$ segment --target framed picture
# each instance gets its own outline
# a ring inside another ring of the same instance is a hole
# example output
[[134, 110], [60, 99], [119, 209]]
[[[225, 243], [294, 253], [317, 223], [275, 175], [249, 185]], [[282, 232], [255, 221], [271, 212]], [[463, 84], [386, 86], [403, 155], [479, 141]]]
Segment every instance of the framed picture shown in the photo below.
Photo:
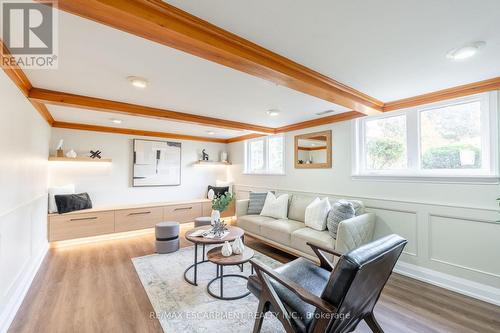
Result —
[[133, 176], [132, 183], [133, 187], [158, 186], [177, 186], [181, 184], [181, 143], [177, 142], [148, 140], [133, 139]]

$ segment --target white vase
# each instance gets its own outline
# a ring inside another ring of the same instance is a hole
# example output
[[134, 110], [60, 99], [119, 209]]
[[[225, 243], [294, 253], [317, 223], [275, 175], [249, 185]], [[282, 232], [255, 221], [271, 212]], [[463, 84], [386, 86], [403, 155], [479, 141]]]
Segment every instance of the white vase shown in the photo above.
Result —
[[235, 254], [241, 254], [245, 248], [242, 240], [241, 237], [238, 237], [233, 241], [232, 246], [232, 252]]
[[229, 242], [227, 241], [225, 241], [224, 245], [222, 247], [221, 251], [222, 255], [226, 257], [231, 256], [232, 252], [232, 248]]
[[216, 210], [212, 210], [211, 217], [211, 225], [214, 225], [215, 221], [218, 221], [220, 218], [220, 211]]
[[69, 158], [75, 158], [77, 157], [77, 153], [72, 149], [70, 151], [66, 153], [66, 157]]

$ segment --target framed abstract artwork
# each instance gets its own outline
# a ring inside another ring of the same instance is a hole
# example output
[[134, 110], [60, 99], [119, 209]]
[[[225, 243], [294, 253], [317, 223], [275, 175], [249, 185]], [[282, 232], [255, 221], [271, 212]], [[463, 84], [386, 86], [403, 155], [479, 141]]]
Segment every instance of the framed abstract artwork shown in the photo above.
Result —
[[176, 186], [181, 184], [181, 143], [177, 142], [148, 140], [133, 139], [133, 172], [132, 187], [158, 186]]

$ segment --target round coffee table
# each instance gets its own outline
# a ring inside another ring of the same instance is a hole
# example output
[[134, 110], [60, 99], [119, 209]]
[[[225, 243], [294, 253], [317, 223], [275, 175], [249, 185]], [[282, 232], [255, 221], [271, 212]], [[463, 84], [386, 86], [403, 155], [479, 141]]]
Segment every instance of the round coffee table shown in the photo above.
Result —
[[[217, 273], [216, 277], [209, 282], [207, 286], [207, 292], [213, 297], [223, 300], [233, 300], [240, 299], [249, 295], [251, 291], [248, 291], [240, 295], [229, 297], [224, 297], [224, 277], [235, 277], [242, 278], [248, 281], [248, 277], [242, 275], [236, 274], [224, 274], [224, 266], [231, 266], [242, 265], [250, 260], [254, 255], [254, 251], [246, 246], [242, 253], [237, 255], [233, 255], [226, 257], [222, 255], [221, 251], [222, 247], [217, 247], [212, 249], [207, 252], [207, 257], [209, 261], [217, 265]], [[210, 290], [210, 285], [218, 280], [220, 280], [220, 295], [217, 295]], [[252, 267], [252, 275], [253, 273], [253, 265]]]
[[[192, 236], [193, 233], [199, 230], [210, 230], [213, 226], [203, 226], [201, 227], [195, 228], [186, 232], [185, 236], [186, 240], [194, 243], [194, 263], [187, 268], [184, 273], [184, 277], [185, 281], [193, 285], [197, 286], [197, 276], [198, 264], [209, 262], [205, 258], [205, 245], [216, 244], [221, 244], [227, 241], [232, 241], [239, 237], [244, 238], [244, 230], [238, 227], [232, 226], [227, 226], [229, 233], [228, 235], [221, 239], [215, 239], [205, 238], [201, 236]], [[198, 262], [198, 246], [200, 243], [203, 247], [202, 252], [202, 260]], [[186, 275], [190, 269], [194, 268], [194, 279], [189, 279]]]

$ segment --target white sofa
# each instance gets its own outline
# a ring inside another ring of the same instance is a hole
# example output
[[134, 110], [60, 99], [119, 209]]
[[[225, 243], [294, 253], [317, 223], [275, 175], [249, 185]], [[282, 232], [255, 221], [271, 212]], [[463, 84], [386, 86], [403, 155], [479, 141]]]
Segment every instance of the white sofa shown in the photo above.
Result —
[[[314, 260], [318, 260], [311, 249], [306, 243], [311, 242], [321, 245], [341, 253], [345, 253], [350, 250], [368, 242], [372, 240], [375, 224], [375, 215], [372, 213], [365, 213], [363, 203], [358, 201], [362, 207], [359, 214], [353, 218], [342, 221], [339, 225], [337, 233], [337, 239], [335, 239], [329, 234], [328, 230], [320, 231], [307, 227], [304, 222], [305, 216], [305, 209], [316, 196], [312, 195], [293, 194], [289, 194], [288, 219], [278, 219], [257, 215], [247, 215], [249, 199], [236, 201], [236, 207], [237, 225], [246, 231], [245, 233], [263, 241], [275, 247], [296, 255], [305, 257]], [[336, 200], [330, 199], [332, 204]]]

